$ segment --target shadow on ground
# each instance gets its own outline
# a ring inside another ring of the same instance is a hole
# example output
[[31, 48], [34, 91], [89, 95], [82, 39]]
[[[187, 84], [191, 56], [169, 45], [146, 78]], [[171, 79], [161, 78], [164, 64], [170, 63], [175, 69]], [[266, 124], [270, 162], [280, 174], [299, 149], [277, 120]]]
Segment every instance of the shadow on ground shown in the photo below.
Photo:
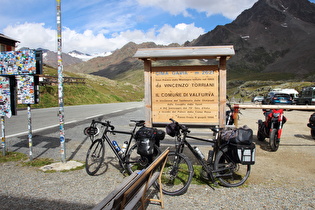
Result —
[[82, 204], [74, 203], [69, 203], [62, 201], [56, 201], [42, 199], [38, 199], [23, 197], [17, 197], [5, 196], [1, 195], [0, 197], [1, 209], [4, 210], [21, 209], [28, 210], [32, 210], [36, 209], [39, 210], [43, 209], [47, 210], [64, 209], [70, 210], [87, 209], [92, 209], [94, 206]]

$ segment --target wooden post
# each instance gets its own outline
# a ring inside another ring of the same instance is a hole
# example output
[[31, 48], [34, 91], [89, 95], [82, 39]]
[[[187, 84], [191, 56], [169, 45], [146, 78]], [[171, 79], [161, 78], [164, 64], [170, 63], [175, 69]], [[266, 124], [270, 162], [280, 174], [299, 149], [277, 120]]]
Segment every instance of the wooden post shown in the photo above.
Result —
[[151, 86], [151, 69], [152, 65], [151, 60], [145, 59], [143, 59], [144, 63], [144, 73], [145, 91], [145, 110], [146, 122], [146, 126], [152, 127], [152, 102], [151, 91], [152, 93]]
[[221, 128], [225, 127], [226, 109], [226, 56], [222, 56], [220, 57], [219, 70], [219, 110], [219, 127]]

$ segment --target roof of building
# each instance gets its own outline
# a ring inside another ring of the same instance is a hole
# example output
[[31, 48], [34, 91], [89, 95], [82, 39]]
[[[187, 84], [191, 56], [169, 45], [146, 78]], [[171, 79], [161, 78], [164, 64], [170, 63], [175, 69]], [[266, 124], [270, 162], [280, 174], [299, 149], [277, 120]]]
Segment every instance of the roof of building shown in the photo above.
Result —
[[191, 59], [210, 58], [214, 58], [223, 56], [230, 57], [235, 54], [234, 48], [233, 45], [228, 45], [224, 46], [213, 46], [191, 47], [176, 47], [168, 48], [170, 47], [162, 48], [144, 48], [138, 49], [134, 57], [141, 59], [150, 59], [154, 60], [163, 59]]
[[11, 41], [18, 42], [20, 42], [7, 36], [1, 33], [0, 34], [0, 38], [6, 39]]

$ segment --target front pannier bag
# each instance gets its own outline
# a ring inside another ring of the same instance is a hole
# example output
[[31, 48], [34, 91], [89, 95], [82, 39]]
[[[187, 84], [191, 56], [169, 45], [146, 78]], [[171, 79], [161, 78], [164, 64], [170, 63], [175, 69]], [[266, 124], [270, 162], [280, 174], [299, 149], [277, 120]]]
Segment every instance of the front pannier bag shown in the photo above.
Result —
[[151, 155], [154, 153], [154, 146], [156, 143], [159, 147], [159, 141], [164, 139], [165, 135], [165, 132], [161, 130], [155, 129], [157, 128], [141, 127], [136, 133], [135, 137], [137, 144], [137, 152], [138, 154], [146, 156]]

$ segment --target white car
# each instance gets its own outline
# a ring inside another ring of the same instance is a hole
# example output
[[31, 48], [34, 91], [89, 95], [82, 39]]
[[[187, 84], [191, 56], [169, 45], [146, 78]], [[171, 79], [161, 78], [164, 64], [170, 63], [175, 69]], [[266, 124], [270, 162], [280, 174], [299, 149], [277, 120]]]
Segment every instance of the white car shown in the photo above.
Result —
[[256, 103], [257, 102], [262, 102], [264, 100], [264, 96], [255, 96], [252, 101], [252, 102]]

